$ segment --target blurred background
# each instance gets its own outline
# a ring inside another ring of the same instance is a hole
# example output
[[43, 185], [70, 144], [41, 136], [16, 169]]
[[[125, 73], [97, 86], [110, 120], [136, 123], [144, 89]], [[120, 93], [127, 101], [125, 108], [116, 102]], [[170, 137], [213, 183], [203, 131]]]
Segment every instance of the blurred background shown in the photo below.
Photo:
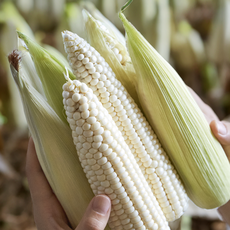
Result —
[[[93, 10], [94, 6], [116, 26], [124, 34], [124, 30], [117, 13], [127, 0], [94, 0], [90, 1], [46, 0], [0, 0], [0, 230], [35, 230], [32, 211], [32, 206], [25, 171], [26, 152], [29, 134], [18, 92], [10, 73], [7, 56], [16, 46], [16, 29], [35, 39], [43, 46], [48, 49], [56, 48], [65, 55], [60, 32], [64, 30], [70, 30], [85, 38], [83, 22], [80, 11], [84, 8]], [[230, 120], [230, 0], [134, 0], [125, 13], [127, 17], [134, 25], [168, 62], [170, 62], [185, 82], [189, 86], [213, 109], [220, 119]], [[227, 226], [218, 217], [217, 210], [203, 210], [191, 204], [187, 212], [182, 219], [181, 230], [226, 230]]]

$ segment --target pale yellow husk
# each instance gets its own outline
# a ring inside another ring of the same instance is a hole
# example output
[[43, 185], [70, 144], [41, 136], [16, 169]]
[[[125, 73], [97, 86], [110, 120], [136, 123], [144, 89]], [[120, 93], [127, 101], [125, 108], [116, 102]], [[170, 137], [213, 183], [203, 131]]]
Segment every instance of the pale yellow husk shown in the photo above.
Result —
[[121, 12], [119, 17], [122, 19], [126, 32], [128, 50], [137, 74], [137, 91], [142, 108], [148, 120], [158, 136], [162, 144], [175, 166], [185, 186], [187, 192], [192, 201], [199, 206], [203, 208], [214, 208], [224, 204], [230, 199], [230, 168], [228, 160], [221, 146], [211, 132], [209, 125], [200, 109], [186, 87], [184, 83], [175, 71], [156, 51], [134, 27], [130, 24]]

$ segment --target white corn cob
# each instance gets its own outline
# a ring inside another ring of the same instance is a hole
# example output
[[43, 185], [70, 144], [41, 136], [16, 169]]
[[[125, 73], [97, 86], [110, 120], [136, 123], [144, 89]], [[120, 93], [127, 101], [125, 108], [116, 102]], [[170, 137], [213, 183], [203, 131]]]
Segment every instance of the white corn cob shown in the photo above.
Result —
[[168, 221], [174, 220], [180, 217], [186, 209], [187, 203], [187, 196], [179, 178], [174, 168], [170, 162], [167, 156], [161, 147], [153, 131], [143, 115], [133, 100], [122, 85], [115, 77], [115, 75], [112, 70], [98, 52], [85, 41], [75, 34], [65, 31], [63, 34], [63, 38], [69, 61], [74, 73], [80, 81], [86, 83], [93, 91], [96, 96], [112, 117], [116, 125], [121, 132], [124, 138], [126, 143], [133, 154], [142, 172], [158, 201]]
[[87, 85], [77, 80], [71, 81], [67, 76], [68, 82], [63, 87], [63, 101], [67, 116], [67, 119], [71, 127], [74, 141], [84, 172], [85, 172], [91, 187], [95, 195], [100, 194], [105, 194], [109, 196], [112, 202], [111, 216], [109, 222], [110, 228], [115, 230], [132, 229], [138, 229], [142, 230], [147, 229], [160, 229], [165, 230], [169, 229], [166, 219], [160, 207], [140, 169], [122, 135], [112, 118], [93, 92]]

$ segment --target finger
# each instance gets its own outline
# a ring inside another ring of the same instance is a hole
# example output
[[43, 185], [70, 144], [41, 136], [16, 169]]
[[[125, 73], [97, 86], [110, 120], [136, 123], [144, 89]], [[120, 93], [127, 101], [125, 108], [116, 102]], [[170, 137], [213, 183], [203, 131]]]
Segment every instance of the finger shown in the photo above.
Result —
[[223, 147], [228, 158], [230, 161], [230, 124], [229, 122], [221, 121], [215, 121], [215, 120], [210, 123], [210, 125], [211, 129], [214, 135]]
[[189, 86], [188, 88], [191, 94], [200, 108], [209, 124], [213, 120], [219, 120], [219, 119], [212, 109], [200, 99], [200, 98]]
[[77, 230], [104, 230], [109, 218], [111, 206], [111, 203], [110, 198], [104, 195], [99, 195], [95, 197], [94, 197], [92, 201], [90, 203], [81, 221], [76, 229]]

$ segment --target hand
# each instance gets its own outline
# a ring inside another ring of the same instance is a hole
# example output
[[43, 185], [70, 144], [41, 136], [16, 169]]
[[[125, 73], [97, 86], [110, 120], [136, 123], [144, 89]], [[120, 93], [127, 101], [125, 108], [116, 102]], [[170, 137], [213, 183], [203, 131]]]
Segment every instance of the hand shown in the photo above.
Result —
[[[218, 117], [216, 115], [211, 108], [207, 105], [197, 96], [193, 90], [189, 88], [190, 91], [197, 103], [201, 109], [210, 125], [210, 127], [214, 135], [223, 147], [224, 150], [230, 162], [230, 123], [225, 121], [219, 121]], [[224, 205], [218, 208], [218, 211], [222, 217], [224, 221], [230, 225], [230, 201]]]
[[[32, 139], [30, 139], [28, 147], [27, 156], [26, 170], [30, 189], [33, 205], [33, 210], [35, 222], [38, 230], [54, 230], [58, 229], [69, 230], [73, 230], [69, 225], [68, 220], [62, 207], [52, 190], [41, 168], [37, 158], [35, 149], [34, 144]], [[107, 196], [103, 195], [98, 195], [92, 199], [81, 221], [75, 230], [104, 230], [109, 218], [111, 206], [111, 201]]]

